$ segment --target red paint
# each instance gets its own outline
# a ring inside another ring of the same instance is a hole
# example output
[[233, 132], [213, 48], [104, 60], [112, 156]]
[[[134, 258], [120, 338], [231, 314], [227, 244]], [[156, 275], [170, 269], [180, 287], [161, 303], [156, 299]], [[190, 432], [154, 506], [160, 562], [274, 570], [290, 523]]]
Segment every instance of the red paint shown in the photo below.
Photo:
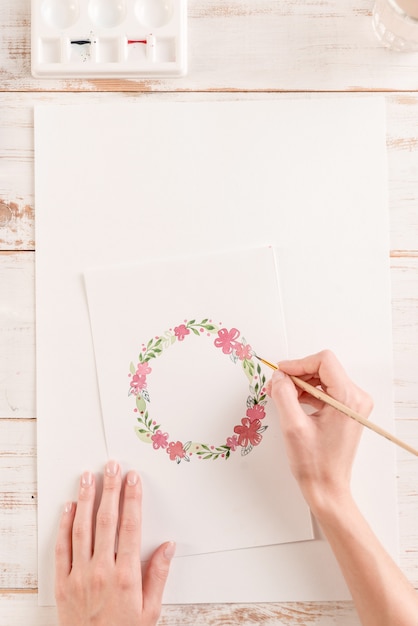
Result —
[[127, 43], [130, 44], [140, 43], [141, 44], [147, 44], [147, 40], [128, 40]]

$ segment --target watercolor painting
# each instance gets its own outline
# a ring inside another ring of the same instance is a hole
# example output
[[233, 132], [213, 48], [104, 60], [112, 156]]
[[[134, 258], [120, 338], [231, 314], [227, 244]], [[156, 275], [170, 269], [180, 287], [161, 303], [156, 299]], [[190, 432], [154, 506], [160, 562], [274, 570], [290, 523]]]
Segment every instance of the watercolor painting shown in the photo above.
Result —
[[[190, 255], [111, 267], [93, 268], [84, 274], [100, 390], [100, 397], [109, 457], [120, 459], [124, 467], [134, 467], [140, 472], [144, 495], [144, 559], [151, 554], [160, 536], [176, 536], [177, 556], [187, 556], [312, 539], [312, 529], [309, 511], [291, 474], [284, 451], [280, 427], [266, 389], [270, 371], [257, 361], [255, 354], [286, 354], [286, 337], [279, 290], [275, 252], [270, 246], [263, 246], [196, 256]], [[256, 284], [256, 297], [247, 288]]]
[[[129, 375], [130, 381], [128, 394], [135, 397], [134, 411], [137, 416], [135, 431], [141, 441], [151, 444], [154, 450], [164, 450], [171, 460], [178, 464], [183, 460], [189, 462], [194, 454], [199, 460], [209, 460], [228, 459], [233, 452], [240, 450], [243, 456], [249, 454], [255, 446], [259, 445], [268, 426], [261, 422], [265, 417], [266, 392], [265, 385], [266, 379], [259, 365], [254, 363], [254, 352], [238, 329], [234, 328], [229, 329], [213, 323], [211, 319], [206, 318], [199, 322], [194, 319], [187, 320], [142, 344], [137, 363], [131, 362]], [[159, 419], [153, 415], [149, 407], [151, 400], [147, 386], [147, 378], [152, 372], [151, 362], [161, 356], [172, 345], [194, 336], [212, 338], [214, 347], [240, 367], [249, 380], [249, 390], [240, 424], [234, 426], [226, 441], [216, 444], [189, 440], [184, 443], [170, 436], [162, 427]]]

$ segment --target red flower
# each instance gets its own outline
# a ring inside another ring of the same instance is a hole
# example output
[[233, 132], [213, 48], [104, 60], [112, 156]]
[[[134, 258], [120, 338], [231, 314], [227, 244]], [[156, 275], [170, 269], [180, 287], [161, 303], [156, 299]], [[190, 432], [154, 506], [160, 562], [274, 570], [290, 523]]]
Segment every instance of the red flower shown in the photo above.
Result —
[[247, 409], [246, 414], [247, 416], [250, 420], [252, 422], [257, 419], [262, 420], [265, 416], [265, 411], [263, 406], [259, 404], [255, 404], [252, 408]]
[[177, 443], [171, 442], [170, 442], [166, 451], [169, 455], [170, 456], [170, 460], [176, 460], [178, 461], [186, 456], [186, 454], [183, 448], [183, 444], [179, 441], [175, 442]]
[[190, 330], [183, 324], [180, 325], [174, 328], [174, 332], [179, 341], [183, 341], [185, 337], [189, 334], [190, 334]]
[[146, 388], [147, 384], [146, 377], [147, 376], [143, 375], [134, 374], [130, 383], [131, 389], [135, 395], [138, 395], [141, 390]]
[[245, 448], [250, 444], [254, 446], [258, 445], [262, 439], [262, 435], [257, 431], [261, 428], [261, 423], [259, 419], [255, 419], [252, 423], [249, 418], [243, 418], [241, 421], [242, 426], [235, 426], [234, 431], [238, 436], [238, 445], [239, 445]]
[[164, 433], [160, 430], [157, 430], [155, 434], [151, 436], [151, 440], [153, 441], [153, 448], [155, 449], [159, 449], [160, 447], [165, 448], [167, 447], [168, 443], [168, 433]]
[[247, 360], [251, 359], [252, 355], [252, 349], [250, 345], [249, 344], [245, 345], [241, 343], [237, 343], [235, 346], [235, 351], [238, 358], [243, 361], [243, 360]]
[[145, 376], [151, 373], [152, 371], [151, 367], [150, 367], [148, 362], [141, 362], [143, 363], [138, 363], [136, 371], [136, 374], [140, 376]]
[[237, 329], [233, 328], [229, 331], [225, 328], [223, 328], [218, 331], [218, 338], [215, 339], [214, 343], [216, 347], [221, 348], [224, 354], [230, 354], [237, 344], [236, 339], [239, 337], [240, 333]]
[[228, 437], [226, 443], [226, 445], [232, 450], [230, 451], [235, 451], [235, 450], [238, 445], [238, 439], [236, 435], [232, 436], [234, 437]]

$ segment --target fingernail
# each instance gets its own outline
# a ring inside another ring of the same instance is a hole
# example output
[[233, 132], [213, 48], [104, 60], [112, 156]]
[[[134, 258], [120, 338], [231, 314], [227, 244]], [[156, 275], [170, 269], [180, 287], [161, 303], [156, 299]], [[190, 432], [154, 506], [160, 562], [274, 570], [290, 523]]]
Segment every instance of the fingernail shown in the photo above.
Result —
[[166, 547], [164, 551], [164, 556], [167, 560], [171, 560], [174, 556], [176, 548], [176, 546], [175, 542], [169, 542]]
[[130, 470], [127, 475], [126, 481], [129, 486], [133, 486], [137, 484], [138, 482], [138, 476], [136, 472], [132, 470]]
[[83, 473], [81, 477], [81, 485], [84, 487], [90, 487], [93, 483], [93, 476], [91, 472], [87, 471]]
[[107, 476], [115, 476], [118, 472], [119, 468], [119, 464], [115, 461], [112, 460], [108, 462], [107, 463], [105, 467], [105, 472]]
[[72, 511], [73, 503], [71, 502], [67, 502], [64, 507], [64, 514], [68, 514]]

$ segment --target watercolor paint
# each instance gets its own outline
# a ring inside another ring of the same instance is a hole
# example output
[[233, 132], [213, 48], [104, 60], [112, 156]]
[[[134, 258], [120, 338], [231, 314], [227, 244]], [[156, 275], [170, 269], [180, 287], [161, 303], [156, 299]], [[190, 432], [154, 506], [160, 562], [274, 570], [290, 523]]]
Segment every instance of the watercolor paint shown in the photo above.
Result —
[[64, 78], [149, 77], [180, 76], [186, 74], [187, 64], [187, 0], [32, 0], [31, 53], [32, 76], [40, 78]]

